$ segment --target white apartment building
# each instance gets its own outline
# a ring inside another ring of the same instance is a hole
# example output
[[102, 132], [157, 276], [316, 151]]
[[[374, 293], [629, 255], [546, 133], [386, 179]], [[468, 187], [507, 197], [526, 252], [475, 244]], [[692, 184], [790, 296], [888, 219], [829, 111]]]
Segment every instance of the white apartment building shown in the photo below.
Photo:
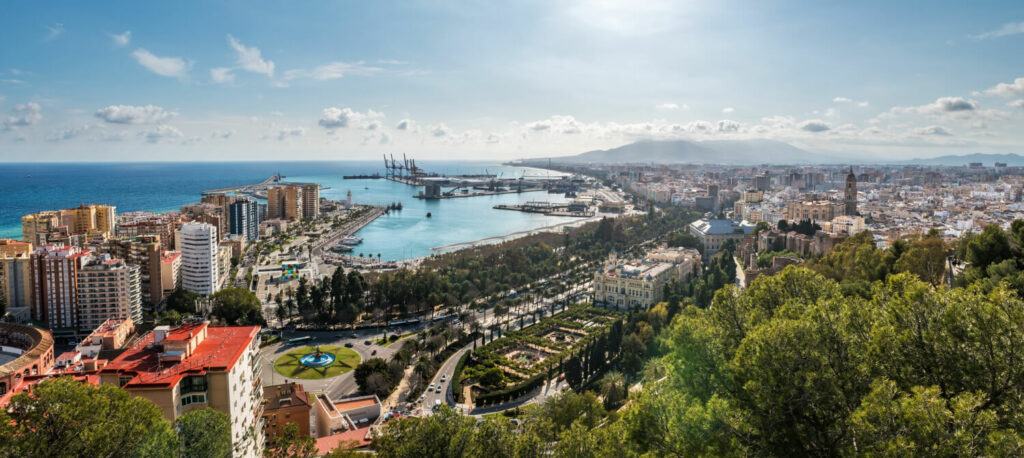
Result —
[[180, 270], [182, 286], [185, 290], [207, 295], [212, 294], [218, 290], [219, 286], [218, 239], [216, 226], [205, 223], [190, 222], [183, 225], [178, 234], [181, 250], [181, 266]]

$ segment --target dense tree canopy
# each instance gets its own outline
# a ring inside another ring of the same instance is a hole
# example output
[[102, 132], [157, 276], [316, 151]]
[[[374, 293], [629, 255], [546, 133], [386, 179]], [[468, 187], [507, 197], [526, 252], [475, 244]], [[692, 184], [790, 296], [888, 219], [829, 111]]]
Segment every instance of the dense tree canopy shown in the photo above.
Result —
[[261, 302], [255, 294], [246, 288], [233, 287], [223, 289], [210, 296], [212, 303], [211, 315], [228, 325], [265, 325], [266, 323], [263, 317]]
[[0, 455], [12, 457], [52, 456], [57, 457], [114, 456], [170, 456], [176, 453], [176, 437], [170, 423], [163, 417], [161, 409], [148, 400], [136, 397], [114, 386], [104, 385], [98, 388], [64, 377], [36, 384], [31, 393], [19, 393], [13, 397], [7, 410], [0, 410]]

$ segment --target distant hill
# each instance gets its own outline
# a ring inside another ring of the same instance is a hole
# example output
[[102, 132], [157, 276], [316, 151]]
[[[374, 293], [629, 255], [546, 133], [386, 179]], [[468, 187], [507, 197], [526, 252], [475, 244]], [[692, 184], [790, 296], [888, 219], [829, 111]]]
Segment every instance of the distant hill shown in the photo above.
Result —
[[904, 163], [916, 165], [931, 165], [938, 166], [942, 165], [951, 166], [959, 166], [974, 162], [979, 162], [988, 167], [993, 166], [995, 162], [1001, 162], [1005, 163], [1009, 166], [1024, 166], [1024, 156], [1012, 153], [1004, 154], [973, 153], [964, 155], [948, 155], [929, 158], [922, 158], [910, 160]]
[[582, 163], [651, 163], [674, 164], [682, 163], [747, 164], [773, 163], [778, 164], [834, 163], [843, 161], [838, 158], [808, 152], [784, 142], [764, 139], [752, 140], [719, 140], [697, 141], [683, 140], [661, 141], [640, 141], [612, 149], [592, 151], [573, 156], [554, 157], [550, 159], [561, 162]]

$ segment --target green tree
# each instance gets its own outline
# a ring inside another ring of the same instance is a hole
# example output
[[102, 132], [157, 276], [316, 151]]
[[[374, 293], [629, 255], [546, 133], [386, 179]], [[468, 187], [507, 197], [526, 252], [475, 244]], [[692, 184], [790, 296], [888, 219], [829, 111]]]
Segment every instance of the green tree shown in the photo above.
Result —
[[974, 267], [983, 270], [990, 265], [997, 263], [1011, 256], [1009, 240], [1004, 232], [998, 225], [990, 224], [984, 228], [981, 234], [968, 240], [966, 246], [965, 259]]
[[388, 365], [386, 361], [380, 358], [371, 358], [359, 364], [354, 371], [354, 377], [361, 392], [365, 394], [375, 394], [382, 398], [386, 397], [391, 391], [394, 385]]
[[0, 411], [0, 455], [12, 457], [53, 456], [58, 457], [111, 456], [171, 456], [177, 453], [174, 433], [159, 407], [144, 398], [135, 397], [123, 390], [111, 385], [94, 386], [76, 381], [68, 377], [58, 377], [34, 385], [31, 393], [20, 393], [13, 396], [7, 408]]
[[432, 415], [419, 418], [403, 418], [387, 423], [384, 427], [382, 433], [374, 437], [372, 447], [380, 457], [409, 457], [440, 458], [468, 456], [473, 444], [473, 436], [472, 427], [476, 424], [472, 418], [457, 414], [446, 406], [443, 406]]
[[183, 314], [192, 315], [196, 313], [195, 302], [199, 299], [200, 295], [179, 287], [166, 297], [166, 309], [172, 311], [176, 311]]
[[232, 287], [218, 291], [211, 296], [212, 308], [211, 315], [229, 325], [265, 325], [266, 322], [262, 314], [262, 306], [258, 297], [252, 292], [246, 288]]
[[317, 455], [317, 449], [316, 442], [311, 436], [302, 434], [297, 423], [291, 422], [287, 424], [282, 432], [271, 439], [268, 446], [264, 451], [264, 456], [270, 458], [311, 458]]
[[232, 443], [230, 417], [225, 413], [208, 407], [184, 413], [175, 421], [182, 458], [228, 457], [232, 456]]
[[894, 272], [909, 272], [915, 274], [924, 281], [936, 286], [942, 282], [945, 273], [947, 252], [947, 247], [938, 234], [930, 234], [911, 242], [907, 250], [899, 256], [894, 266]]
[[606, 410], [614, 410], [618, 408], [626, 398], [628, 393], [628, 388], [626, 380], [622, 373], [615, 371], [610, 371], [603, 376], [600, 382], [601, 394], [603, 398], [603, 405]]

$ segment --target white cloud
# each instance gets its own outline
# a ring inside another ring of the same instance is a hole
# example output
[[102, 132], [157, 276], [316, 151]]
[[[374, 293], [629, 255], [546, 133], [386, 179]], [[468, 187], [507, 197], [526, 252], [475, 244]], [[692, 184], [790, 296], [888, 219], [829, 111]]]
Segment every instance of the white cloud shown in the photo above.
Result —
[[409, 130], [413, 130], [415, 126], [414, 127], [414, 122], [410, 119], [403, 119], [398, 122], [395, 128], [398, 130], [408, 131]]
[[914, 129], [914, 133], [918, 135], [947, 136], [951, 136], [953, 134], [940, 126], [931, 125], [933, 126], [922, 127]]
[[689, 108], [685, 105], [681, 106], [679, 104], [668, 102], [662, 103], [655, 106], [656, 109], [661, 110], [677, 110], [681, 108], [685, 109]]
[[363, 61], [353, 62], [345, 62], [337, 61], [316, 67], [312, 70], [296, 69], [286, 71], [284, 77], [287, 80], [302, 78], [308, 78], [320, 81], [324, 81], [341, 78], [348, 75], [363, 76], [370, 76], [385, 70], [380, 67], [366, 65]]
[[846, 97], [838, 96], [833, 99], [834, 104], [835, 103], [850, 104], [854, 104], [860, 107], [866, 107], [870, 104], [866, 101], [854, 101], [853, 99]]
[[55, 39], [64, 33], [65, 29], [63, 23], [56, 23], [51, 26], [45, 26], [48, 32], [44, 40], [49, 41]]
[[138, 133], [149, 143], [157, 143], [165, 139], [175, 139], [184, 137], [183, 133], [178, 129], [174, 127], [166, 125], [160, 125], [151, 130]]
[[984, 93], [988, 95], [998, 95], [1004, 97], [1010, 97], [1024, 95], [1024, 77], [1017, 78], [1011, 83], [1000, 83], [993, 87], [985, 90]]
[[138, 63], [147, 69], [156, 74], [163, 76], [181, 78], [185, 77], [192, 66], [192, 62], [188, 62], [181, 58], [175, 57], [159, 57], [142, 48], [138, 48], [132, 54]]
[[720, 132], [736, 132], [740, 130], [741, 124], [735, 121], [729, 120], [719, 120], [717, 123], [717, 130]]
[[238, 55], [237, 63], [243, 69], [255, 73], [264, 74], [269, 77], [273, 77], [274, 73], [275, 65], [273, 61], [265, 60], [262, 58], [260, 49], [255, 47], [247, 47], [231, 35], [228, 35], [229, 43]]
[[227, 67], [217, 67], [210, 70], [211, 79], [216, 83], [230, 83], [235, 80], [235, 76], [232, 72], [232, 69]]
[[805, 131], [812, 132], [822, 132], [830, 130], [829, 124], [821, 120], [807, 120], [800, 124], [800, 129]]
[[131, 40], [131, 32], [132, 31], [128, 30], [120, 34], [108, 34], [111, 39], [115, 45], [119, 47], [123, 47], [129, 44]]
[[101, 119], [106, 122], [117, 124], [151, 124], [163, 122], [173, 117], [175, 113], [169, 112], [160, 106], [150, 105], [140, 106], [118, 105], [110, 105], [95, 112], [94, 116]]
[[227, 130], [225, 131], [215, 131], [211, 133], [210, 138], [213, 139], [227, 139], [234, 135], [235, 131], [233, 130]]
[[893, 107], [888, 113], [884, 113], [879, 117], [889, 117], [902, 114], [921, 115], [935, 119], [954, 120], [969, 122], [978, 122], [982, 120], [997, 121], [1007, 119], [1008, 113], [1002, 111], [989, 109], [981, 109], [979, 103], [973, 100], [958, 96], [956, 97], [940, 97], [934, 102], [925, 105], [905, 107]]
[[431, 130], [431, 134], [435, 137], [444, 137], [451, 136], [452, 130], [442, 123]]
[[0, 122], [0, 130], [11, 130], [17, 128], [30, 126], [35, 124], [42, 119], [41, 106], [35, 102], [29, 102], [24, 104], [19, 104], [12, 107], [11, 115]]
[[305, 129], [301, 127], [286, 127], [281, 129], [277, 133], [277, 140], [283, 141], [291, 137], [300, 137], [305, 135]]
[[385, 117], [382, 113], [376, 112], [370, 109], [366, 114], [354, 111], [347, 107], [343, 108], [329, 107], [323, 110], [318, 124], [327, 129], [331, 129], [353, 127], [357, 127], [369, 130], [373, 130], [380, 127], [380, 123], [374, 120]]
[[69, 127], [55, 128], [47, 135], [46, 140], [53, 142], [57, 142], [72, 139], [82, 134], [88, 130], [90, 126], [86, 125], [79, 127]]
[[724, 113], [726, 114], [734, 112], [734, 108], [730, 107], [726, 107], [722, 109], [722, 113]]
[[1020, 22], [1005, 24], [998, 29], [974, 35], [970, 35], [970, 38], [981, 40], [1019, 34], [1024, 33], [1024, 21]]
[[96, 141], [111, 142], [120, 142], [126, 140], [131, 134], [127, 131], [119, 131], [115, 132], [106, 132], [92, 138], [92, 140]]
[[1024, 108], [1024, 99], [1018, 99], [1007, 103], [1007, 106], [1020, 109], [1020, 108]]

